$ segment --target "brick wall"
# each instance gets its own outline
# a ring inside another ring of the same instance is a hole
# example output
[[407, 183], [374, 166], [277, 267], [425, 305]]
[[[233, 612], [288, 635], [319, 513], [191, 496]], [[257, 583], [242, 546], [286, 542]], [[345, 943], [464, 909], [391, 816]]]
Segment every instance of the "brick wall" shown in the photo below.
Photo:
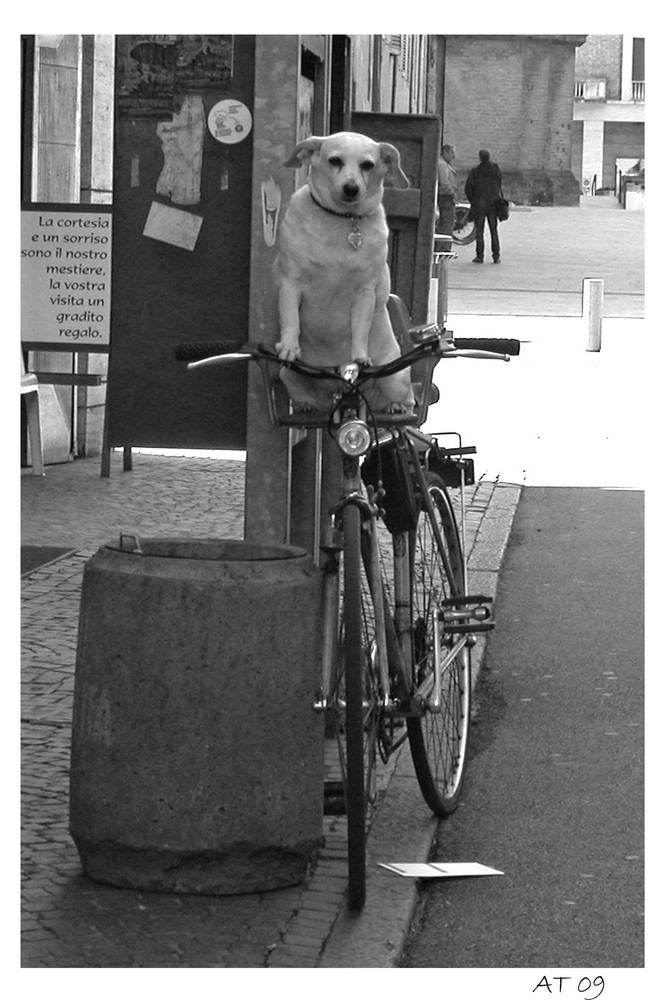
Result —
[[622, 35], [589, 35], [585, 43], [576, 50], [575, 71], [576, 80], [597, 79], [607, 79], [607, 84], [606, 98], [610, 100], [620, 100], [621, 93]]
[[577, 204], [578, 186], [571, 172], [571, 137], [573, 113], [574, 66], [574, 41], [560, 41], [557, 36], [525, 36], [447, 36], [446, 45], [444, 112], [443, 117], [444, 140], [456, 145], [458, 172], [462, 188], [468, 170], [478, 162], [478, 149], [487, 148], [502, 170], [505, 195], [517, 203], [544, 204]]

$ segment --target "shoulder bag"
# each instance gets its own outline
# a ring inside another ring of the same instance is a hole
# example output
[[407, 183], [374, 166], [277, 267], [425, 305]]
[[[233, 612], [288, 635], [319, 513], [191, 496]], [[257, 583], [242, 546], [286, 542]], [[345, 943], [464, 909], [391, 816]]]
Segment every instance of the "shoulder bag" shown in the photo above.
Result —
[[500, 195], [495, 204], [495, 210], [498, 221], [507, 221], [510, 213], [509, 206], [509, 202], [504, 198], [502, 190], [500, 188]]

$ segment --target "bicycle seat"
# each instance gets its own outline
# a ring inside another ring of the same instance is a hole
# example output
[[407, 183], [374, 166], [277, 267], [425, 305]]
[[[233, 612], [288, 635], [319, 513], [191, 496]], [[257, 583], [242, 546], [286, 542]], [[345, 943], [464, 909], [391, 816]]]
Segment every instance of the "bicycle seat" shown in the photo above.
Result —
[[422, 398], [424, 385], [420, 382], [412, 382], [412, 390], [415, 396], [417, 407], [420, 407], [424, 402], [427, 407], [439, 401], [440, 397], [440, 392], [437, 386], [431, 382], [428, 390], [427, 397], [424, 401]]
[[[397, 295], [390, 293], [387, 304], [388, 312], [394, 333], [403, 353], [413, 346], [412, 335], [426, 329], [431, 328], [430, 324], [422, 326], [414, 326], [404, 301]], [[412, 374], [414, 378], [412, 385], [418, 411], [422, 414], [424, 421], [427, 407], [439, 400], [440, 393], [436, 385], [431, 382], [431, 370], [427, 364], [420, 362], [412, 365]], [[426, 389], [424, 398], [424, 385]]]
[[404, 302], [398, 295], [390, 294], [388, 298], [387, 307], [393, 331], [402, 351], [410, 344], [410, 332], [412, 325], [411, 318]]

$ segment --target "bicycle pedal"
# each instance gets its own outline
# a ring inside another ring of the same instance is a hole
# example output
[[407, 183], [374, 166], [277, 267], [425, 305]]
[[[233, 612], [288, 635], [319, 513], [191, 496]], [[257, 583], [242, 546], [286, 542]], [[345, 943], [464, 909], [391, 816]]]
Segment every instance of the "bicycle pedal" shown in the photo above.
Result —
[[493, 603], [493, 598], [485, 595], [462, 595], [443, 599], [440, 603], [440, 620], [444, 632], [448, 635], [462, 635], [491, 630], [495, 627], [495, 623], [490, 620], [491, 612], [489, 605]]
[[472, 604], [493, 604], [493, 597], [483, 595], [458, 595], [440, 600], [440, 607], [463, 607]]
[[322, 530], [319, 548], [326, 553], [330, 555], [341, 551], [343, 544], [343, 535], [340, 529], [332, 525], [325, 525]]
[[490, 631], [495, 628], [495, 621], [490, 621], [480, 622], [476, 621], [473, 623], [462, 623], [448, 624], [444, 623], [442, 631], [447, 635], [464, 635], [475, 634], [479, 632]]

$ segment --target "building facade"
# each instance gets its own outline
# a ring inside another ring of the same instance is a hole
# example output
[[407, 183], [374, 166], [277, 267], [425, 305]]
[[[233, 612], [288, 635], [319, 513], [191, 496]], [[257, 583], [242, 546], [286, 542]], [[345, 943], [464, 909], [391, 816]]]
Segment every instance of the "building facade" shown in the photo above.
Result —
[[626, 183], [637, 186], [640, 191], [644, 186], [645, 128], [645, 39], [630, 35], [590, 35], [576, 53], [574, 123], [572, 139], [572, 168], [586, 197], [605, 192], [616, 194], [627, 208]]
[[455, 146], [458, 171], [461, 176], [478, 163], [478, 150], [487, 148], [502, 170], [505, 197], [519, 204], [548, 205], [578, 205], [580, 189], [571, 167], [574, 86], [576, 53], [587, 37], [583, 35], [448, 35], [445, 39], [445, 67], [443, 109], [443, 139]]

